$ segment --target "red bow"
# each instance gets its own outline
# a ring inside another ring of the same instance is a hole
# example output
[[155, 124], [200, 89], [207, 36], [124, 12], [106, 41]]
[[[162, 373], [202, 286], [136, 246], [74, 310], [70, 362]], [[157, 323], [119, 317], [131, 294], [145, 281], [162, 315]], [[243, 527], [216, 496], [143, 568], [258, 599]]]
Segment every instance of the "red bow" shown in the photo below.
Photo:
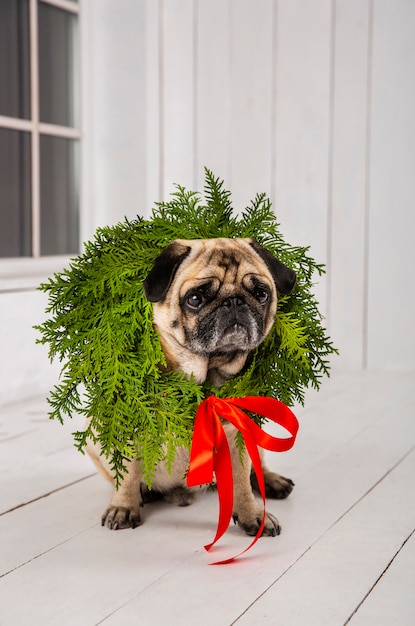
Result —
[[[258, 446], [270, 450], [279, 452], [288, 450], [293, 446], [299, 425], [295, 416], [287, 406], [274, 398], [255, 396], [221, 399], [215, 396], [209, 396], [199, 406], [196, 414], [187, 482], [189, 487], [212, 483], [215, 473], [219, 500], [219, 516], [217, 532], [213, 541], [204, 547], [207, 551], [218, 541], [228, 528], [233, 512], [233, 484], [231, 458], [229, 447], [222, 423], [221, 418], [232, 423], [242, 434], [256, 474], [264, 506], [262, 522], [255, 537], [249, 546], [236, 556], [214, 563], [219, 564], [229, 563], [252, 547], [261, 535], [265, 524], [265, 486]], [[277, 438], [265, 433], [242, 409], [248, 410], [267, 418], [283, 426], [292, 435], [287, 438]]]

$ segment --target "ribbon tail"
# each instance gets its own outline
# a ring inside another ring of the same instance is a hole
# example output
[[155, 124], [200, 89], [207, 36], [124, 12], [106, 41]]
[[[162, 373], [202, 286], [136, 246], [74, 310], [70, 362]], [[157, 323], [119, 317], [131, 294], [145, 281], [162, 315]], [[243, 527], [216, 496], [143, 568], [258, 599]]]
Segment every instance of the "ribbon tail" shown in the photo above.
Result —
[[[266, 511], [265, 485], [264, 480], [261, 461], [256, 442], [249, 430], [244, 423], [244, 418], [248, 417], [239, 409], [233, 407], [232, 411], [238, 418], [238, 428], [242, 434], [249, 457], [246, 462], [252, 463], [254, 470], [257, 474], [257, 478], [263, 503], [263, 513], [261, 523], [255, 537], [245, 549], [236, 555], [223, 560], [216, 561], [209, 564], [216, 565], [229, 564], [250, 549], [258, 540], [261, 536], [265, 525]], [[232, 466], [229, 448], [224, 430], [221, 423], [221, 428], [226, 444], [228, 454], [227, 459], [228, 467], [223, 471], [223, 475], [217, 476], [218, 491], [220, 506], [220, 519], [222, 516], [222, 524], [219, 533], [219, 528], [216, 536], [209, 548], [222, 536], [226, 529], [232, 516], [233, 502], [233, 494], [229, 494], [228, 484], [223, 480], [232, 475]], [[232, 497], [230, 508], [227, 499]], [[222, 510], [222, 506], [227, 506], [226, 512]], [[221, 456], [218, 449], [218, 457], [221, 458]], [[233, 484], [231, 486], [233, 491]]]
[[216, 420], [215, 422], [217, 430], [215, 439], [216, 445], [216, 450], [214, 454], [214, 468], [216, 479], [219, 503], [219, 517], [216, 535], [211, 543], [204, 546], [207, 551], [221, 538], [228, 528], [232, 517], [233, 509], [233, 485], [231, 457], [229, 447], [225, 433], [219, 417], [215, 414]]
[[261, 536], [265, 525], [266, 515], [266, 506], [265, 485], [260, 456], [255, 441], [245, 429], [241, 428], [248, 454], [249, 454], [249, 460], [252, 464], [257, 477], [258, 484], [263, 504], [263, 513], [261, 523], [255, 536], [249, 545], [239, 553], [234, 556], [211, 564], [217, 565], [228, 564], [232, 562], [241, 556], [251, 548], [258, 540]]

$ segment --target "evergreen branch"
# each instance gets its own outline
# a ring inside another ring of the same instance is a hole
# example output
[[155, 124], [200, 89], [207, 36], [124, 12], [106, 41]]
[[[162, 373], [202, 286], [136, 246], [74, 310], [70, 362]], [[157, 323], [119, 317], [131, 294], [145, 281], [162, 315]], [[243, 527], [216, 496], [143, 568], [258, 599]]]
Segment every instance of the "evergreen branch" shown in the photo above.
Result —
[[[88, 439], [98, 443], [110, 461], [118, 483], [126, 470], [126, 462], [139, 454], [143, 465], [145, 479], [150, 486], [156, 464], [164, 460], [171, 468], [177, 446], [190, 447], [194, 418], [198, 405], [210, 392], [222, 397], [237, 397], [247, 395], [274, 395], [286, 404], [303, 403], [307, 387], [319, 388], [323, 377], [330, 374], [330, 359], [337, 351], [324, 328], [312, 288], [313, 278], [326, 270], [311, 257], [308, 248], [289, 245], [283, 238], [269, 200], [265, 194], [257, 194], [239, 217], [233, 213], [230, 192], [225, 189], [222, 181], [205, 167], [204, 202], [199, 193], [177, 186], [169, 201], [156, 204], [149, 221], [140, 217], [96, 230], [94, 240], [86, 243], [83, 254], [72, 260], [69, 267], [38, 287], [48, 294], [47, 320], [36, 328], [39, 332], [38, 343], [48, 344], [50, 358], [62, 361], [62, 381], [49, 393], [50, 417], [62, 422], [76, 412], [91, 420], [86, 430], [74, 433], [75, 444], [83, 452]], [[279, 298], [277, 319], [267, 338], [252, 355], [244, 371], [217, 390], [208, 383], [200, 385], [178, 372], [162, 373], [160, 366], [166, 363], [159, 339], [152, 323], [152, 307], [145, 297], [142, 284], [160, 251], [174, 239], [195, 239], [213, 237], [234, 237], [253, 238], [266, 247], [297, 273], [297, 285], [292, 295]], [[252, 416], [260, 425], [263, 420], [260, 416]]]

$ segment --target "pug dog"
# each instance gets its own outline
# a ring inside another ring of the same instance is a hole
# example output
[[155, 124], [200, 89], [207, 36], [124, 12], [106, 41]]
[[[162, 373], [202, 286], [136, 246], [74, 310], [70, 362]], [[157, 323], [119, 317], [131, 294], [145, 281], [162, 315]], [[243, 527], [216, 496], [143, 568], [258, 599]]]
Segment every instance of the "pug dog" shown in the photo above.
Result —
[[[260, 345], [274, 324], [277, 310], [277, 294], [289, 294], [295, 286], [296, 274], [254, 240], [218, 238], [195, 240], [175, 240], [160, 253], [143, 285], [146, 296], [153, 305], [153, 321], [160, 338], [168, 369], [181, 371], [189, 378], [192, 374], [200, 385], [209, 380], [217, 387], [240, 373], [243, 369], [251, 352]], [[114, 490], [109, 506], [102, 516], [102, 525], [112, 529], [134, 528], [142, 523], [140, 510], [144, 503], [160, 496], [181, 507], [192, 503], [193, 491], [186, 486], [185, 477], [189, 461], [189, 450], [179, 448], [170, 474], [164, 464], [157, 465], [151, 492], [143, 483], [139, 459], [129, 462], [128, 470], [118, 488]], [[263, 508], [252, 493], [258, 487], [249, 456], [240, 452], [235, 443], [236, 428], [226, 421], [224, 426], [231, 452], [234, 483], [234, 501], [233, 518], [248, 535], [256, 535], [262, 520]], [[269, 470], [262, 460], [267, 497], [280, 499], [288, 496], [293, 487], [293, 482]], [[87, 450], [99, 469], [111, 481], [111, 467], [96, 445], [88, 444]], [[274, 536], [280, 533], [279, 521], [267, 511], [263, 535]]]

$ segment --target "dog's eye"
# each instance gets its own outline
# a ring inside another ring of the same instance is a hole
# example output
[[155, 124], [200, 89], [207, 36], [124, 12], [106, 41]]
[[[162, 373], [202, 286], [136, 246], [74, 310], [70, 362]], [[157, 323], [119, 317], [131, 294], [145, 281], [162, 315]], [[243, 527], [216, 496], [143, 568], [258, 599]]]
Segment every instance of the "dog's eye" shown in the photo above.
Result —
[[270, 295], [268, 290], [264, 288], [260, 287], [256, 287], [253, 293], [254, 296], [260, 304], [265, 304], [268, 300]]
[[186, 304], [191, 308], [196, 309], [198, 308], [204, 303], [205, 299], [203, 295], [199, 292], [195, 291], [194, 292], [190, 292], [186, 297]]

